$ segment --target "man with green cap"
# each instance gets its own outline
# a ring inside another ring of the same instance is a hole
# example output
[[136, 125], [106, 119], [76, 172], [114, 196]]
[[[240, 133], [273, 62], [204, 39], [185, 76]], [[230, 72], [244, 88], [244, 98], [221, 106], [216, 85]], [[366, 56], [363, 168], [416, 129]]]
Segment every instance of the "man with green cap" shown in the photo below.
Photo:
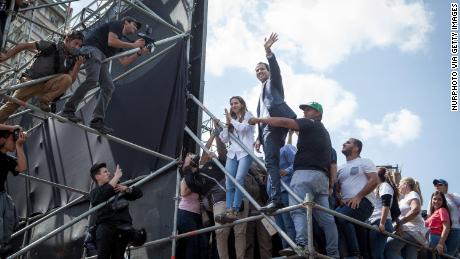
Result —
[[[249, 120], [249, 124], [261, 123], [276, 127], [282, 127], [299, 131], [297, 146], [298, 151], [295, 156], [294, 167], [294, 173], [290, 185], [291, 188], [299, 197], [304, 198], [307, 194], [311, 195], [316, 203], [324, 207], [329, 207], [328, 197], [329, 193], [329, 183], [332, 147], [330, 137], [328, 132], [322, 123], [323, 108], [320, 103], [314, 102], [298, 106], [304, 113], [304, 118], [296, 119], [283, 118], [279, 117], [259, 118], [253, 118]], [[338, 245], [338, 234], [336, 225], [333, 216], [320, 210], [314, 210], [313, 214], [319, 225], [325, 234], [327, 255], [334, 258], [339, 258]], [[305, 209], [298, 209], [290, 212], [293, 220], [296, 232], [296, 245], [303, 247], [307, 245], [307, 219]], [[297, 205], [296, 200], [289, 196], [289, 205]]]

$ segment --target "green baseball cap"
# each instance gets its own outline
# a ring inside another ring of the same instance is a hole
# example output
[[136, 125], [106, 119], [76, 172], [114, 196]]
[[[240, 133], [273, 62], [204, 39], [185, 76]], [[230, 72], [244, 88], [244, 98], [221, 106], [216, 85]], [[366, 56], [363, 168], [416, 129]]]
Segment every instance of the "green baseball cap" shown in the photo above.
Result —
[[302, 111], [303, 110], [307, 107], [313, 108], [314, 109], [318, 111], [322, 114], [323, 114], [323, 110], [322, 105], [317, 102], [308, 102], [310, 103], [300, 105], [299, 107]]

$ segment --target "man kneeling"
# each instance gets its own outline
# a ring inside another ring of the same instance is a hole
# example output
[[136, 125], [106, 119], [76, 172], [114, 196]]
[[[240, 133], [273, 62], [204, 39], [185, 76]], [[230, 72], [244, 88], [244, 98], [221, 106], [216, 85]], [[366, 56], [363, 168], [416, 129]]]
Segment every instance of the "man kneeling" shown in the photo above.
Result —
[[[81, 66], [85, 61], [83, 57], [79, 56], [74, 56], [75, 51], [81, 47], [84, 37], [81, 32], [76, 31], [67, 35], [64, 40], [56, 43], [44, 40], [27, 43], [20, 43], [6, 53], [0, 53], [0, 62], [4, 62], [24, 50], [37, 50], [39, 51], [33, 64], [22, 76], [21, 81], [24, 82], [55, 74], [55, 77], [45, 82], [36, 84], [28, 87], [19, 89], [12, 96], [25, 102], [34, 96], [39, 96], [39, 107], [43, 110], [47, 112], [51, 111], [49, 105], [69, 88], [76, 79]], [[5, 122], [11, 114], [12, 114], [19, 108], [18, 104], [9, 101], [0, 108], [0, 123]]]

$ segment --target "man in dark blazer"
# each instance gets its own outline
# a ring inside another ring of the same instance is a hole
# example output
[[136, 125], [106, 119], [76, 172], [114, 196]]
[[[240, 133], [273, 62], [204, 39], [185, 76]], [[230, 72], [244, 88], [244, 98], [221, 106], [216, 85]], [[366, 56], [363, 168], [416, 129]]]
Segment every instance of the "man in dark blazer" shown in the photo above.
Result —
[[[271, 51], [271, 47], [278, 39], [277, 33], [272, 33], [268, 39], [265, 39], [265, 48], [268, 64], [261, 62], [258, 63], [255, 70], [257, 77], [262, 84], [262, 92], [260, 96], [257, 111], [257, 117], [275, 117], [296, 118], [296, 115], [284, 100], [284, 91], [279, 67], [275, 57]], [[280, 154], [280, 149], [285, 143], [286, 134], [288, 129], [275, 127], [264, 124], [258, 124], [258, 136], [256, 142], [256, 149], [258, 152], [262, 144], [265, 155], [265, 165], [272, 182], [272, 186], [269, 194], [270, 196], [269, 204], [260, 209], [264, 212], [272, 212], [282, 207], [281, 199], [279, 158]]]

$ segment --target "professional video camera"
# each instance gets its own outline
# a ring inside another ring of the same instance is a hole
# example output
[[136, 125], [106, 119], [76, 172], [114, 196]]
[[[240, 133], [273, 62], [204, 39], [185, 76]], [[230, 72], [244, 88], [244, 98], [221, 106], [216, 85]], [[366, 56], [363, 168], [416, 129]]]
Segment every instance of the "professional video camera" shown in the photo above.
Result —
[[147, 47], [150, 51], [150, 53], [153, 53], [156, 47], [155, 42], [155, 40], [149, 35], [153, 33], [153, 29], [147, 25], [146, 24], [146, 28], [145, 32], [139, 32], [138, 31], [137, 36], [145, 40], [145, 47]]

